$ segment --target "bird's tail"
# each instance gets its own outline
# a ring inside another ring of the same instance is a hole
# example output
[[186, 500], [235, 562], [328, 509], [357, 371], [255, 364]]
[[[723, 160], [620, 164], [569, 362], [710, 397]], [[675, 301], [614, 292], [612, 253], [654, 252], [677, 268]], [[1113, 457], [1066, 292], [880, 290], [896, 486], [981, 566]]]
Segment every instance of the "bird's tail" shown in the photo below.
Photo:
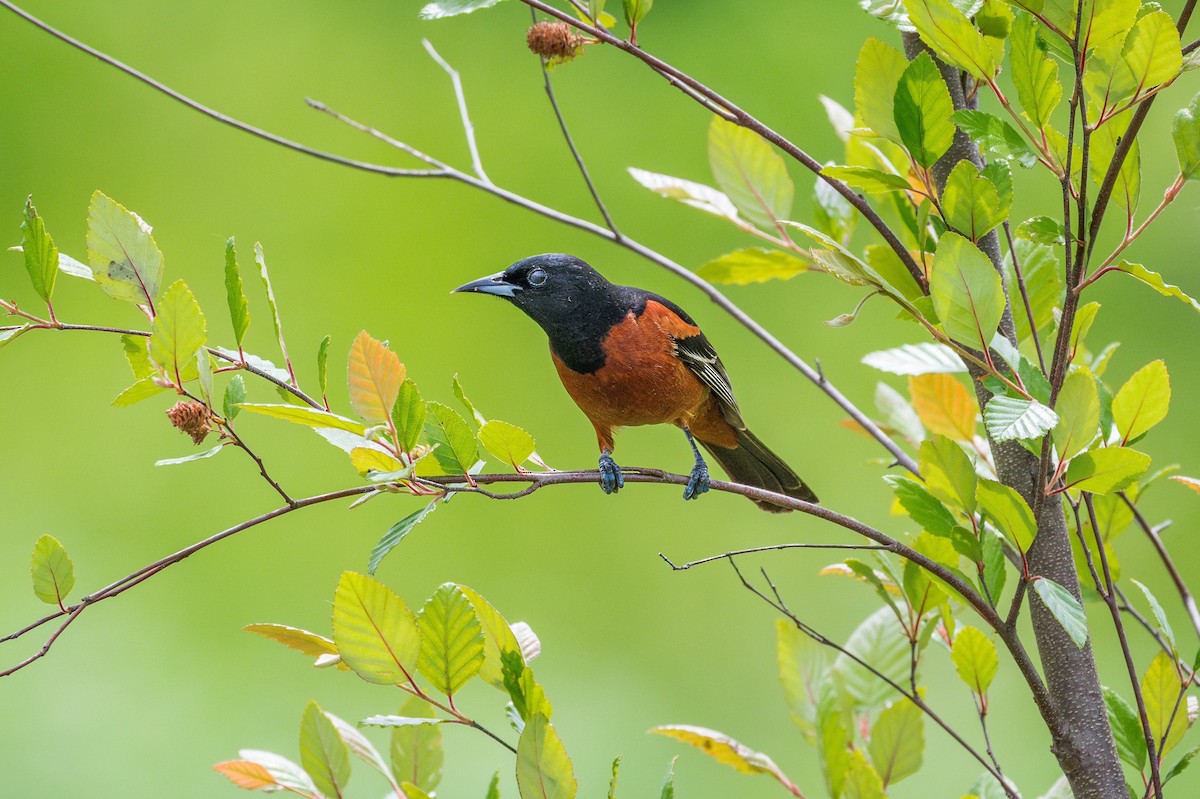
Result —
[[[735, 430], [738, 442], [737, 448], [727, 448], [701, 441], [705, 448], [719, 463], [732, 481], [761, 488], [813, 503], [819, 502], [815, 494], [793, 470], [747, 429]], [[791, 510], [769, 502], [754, 500], [756, 505], [769, 512], [784, 512]]]

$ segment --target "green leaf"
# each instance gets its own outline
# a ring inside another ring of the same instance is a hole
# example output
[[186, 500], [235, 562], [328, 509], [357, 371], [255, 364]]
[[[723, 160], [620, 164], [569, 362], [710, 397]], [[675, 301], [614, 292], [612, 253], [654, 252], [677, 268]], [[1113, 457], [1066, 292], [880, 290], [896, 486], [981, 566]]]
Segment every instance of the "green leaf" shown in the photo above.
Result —
[[1163, 360], [1155, 360], [1138, 370], [1122, 387], [1114, 397], [1112, 406], [1113, 420], [1122, 436], [1122, 444], [1138, 438], [1165, 418], [1168, 411], [1171, 395], [1169, 375]]
[[[427, 793], [433, 791], [441, 780], [444, 757], [441, 731], [436, 724], [396, 726], [392, 728], [390, 749], [392, 770], [396, 778], [414, 785]], [[434, 719], [432, 708], [418, 697], [409, 697], [401, 707], [399, 715], [403, 717]]]
[[841, 195], [829, 182], [819, 177], [814, 180], [813, 199], [813, 209], [816, 226], [838, 241], [844, 243], [848, 242], [857, 225], [858, 219], [857, 212], [846, 198]]
[[405, 379], [401, 385], [392, 412], [392, 421], [399, 439], [398, 444], [404, 452], [410, 452], [416, 447], [423, 431], [427, 415], [427, 409], [414, 382], [410, 379]]
[[359, 333], [352, 345], [348, 361], [348, 382], [350, 402], [356, 413], [369, 425], [378, 425], [387, 423], [405, 377], [406, 371], [398, 356], [382, 342], [372, 337], [364, 330]]
[[480, 678], [503, 691], [505, 687], [502, 654], [511, 652], [522, 656], [521, 647], [509, 624], [496, 608], [478, 593], [466, 586], [460, 585], [458, 587], [471, 603], [481, 624], [484, 638], [484, 661], [479, 670]]
[[246, 389], [243, 377], [239, 374], [232, 377], [226, 386], [223, 399], [223, 415], [227, 421], [231, 421], [237, 417], [246, 398]]
[[157, 384], [152, 376], [137, 381], [114, 399], [113, 405], [117, 407], [126, 407], [154, 396], [164, 391], [165, 387]]
[[984, 421], [990, 435], [995, 441], [1002, 441], [1018, 439], [1028, 440], [1041, 438], [1059, 422], [1059, 417], [1053, 410], [1037, 401], [1011, 397], [1002, 395], [993, 397], [984, 408]]
[[955, 126], [951, 119], [954, 109], [949, 93], [934, 62], [927, 53], [922, 52], [905, 70], [898, 84], [894, 98], [894, 113], [896, 125], [903, 144], [921, 166], [929, 167], [948, 151], [953, 141]]
[[915, 447], [926, 437], [924, 427], [907, 399], [886, 383], [877, 383], [874, 397], [877, 410], [880, 414], [879, 421], [884, 428], [898, 433]]
[[315, 701], [310, 701], [304, 712], [300, 730], [300, 745], [301, 763], [305, 771], [311, 776], [316, 787], [326, 796], [340, 797], [350, 777], [351, 769], [349, 749], [333, 724]]
[[807, 741], [816, 742], [816, 700], [818, 685], [824, 677], [828, 668], [824, 655], [817, 644], [788, 619], [776, 619], [776, 655], [779, 677], [785, 698], [793, 718]]
[[211, 458], [217, 454], [225, 447], [224, 443], [207, 450], [176, 458], [164, 459], [156, 460], [155, 467], [178, 465], [194, 461]]
[[766, 229], [775, 229], [779, 221], [790, 217], [794, 195], [794, 186], [781, 156], [755, 132], [714, 115], [708, 134], [708, 150], [710, 166], [717, 184], [747, 220]]
[[993, 530], [985, 529], [981, 536], [981, 544], [983, 571], [980, 577], [993, 603], [998, 603], [1002, 593], [1006, 578], [1007, 561], [1001, 536]]
[[908, 344], [892, 349], [870, 353], [862, 358], [863, 363], [884, 372], [900, 375], [919, 375], [937, 373], [962, 373], [966, 371], [965, 365], [954, 351], [945, 345], [929, 342], [917, 344]]
[[1122, 52], [1122, 57], [1131, 74], [1136, 87], [1135, 96], [1139, 96], [1152, 87], [1169, 82], [1178, 76], [1182, 68], [1182, 56], [1180, 38], [1175, 22], [1170, 15], [1161, 10], [1155, 10], [1140, 17], [1127, 35]]
[[109, 296], [153, 308], [154, 298], [158, 296], [163, 270], [163, 258], [152, 236], [152, 229], [136, 214], [129, 211], [100, 191], [95, 191], [90, 201], [87, 238], [88, 256], [94, 279]]
[[960, 678], [972, 691], [981, 696], [987, 692], [994, 678], [998, 668], [998, 657], [995, 645], [986, 635], [975, 627], [963, 626], [955, 637], [951, 657], [956, 670]]
[[433, 454], [440, 466], [449, 474], [467, 474], [479, 459], [475, 436], [461, 415], [446, 405], [431, 401], [427, 403], [428, 415], [425, 425], [426, 435], [431, 443], [438, 445]]
[[313, 657], [319, 657], [325, 655], [339, 655], [336, 646], [332, 640], [306, 630], [285, 625], [265, 623], [245, 625], [242, 629], [275, 641], [303, 654]]
[[1185, 180], [1195, 179], [1200, 173], [1200, 94], [1196, 94], [1185, 108], [1181, 109], [1175, 114], [1172, 124], [1172, 133], [1176, 148], [1181, 174]]
[[489, 420], [479, 429], [477, 437], [487, 451], [499, 460], [512, 465], [515, 470], [534, 453], [536, 444], [532, 436], [521, 428], [504, 421]]
[[245, 294], [243, 283], [236, 255], [234, 236], [227, 240], [225, 247], [225, 283], [230, 314], [236, 342], [238, 347], [242, 346], [243, 340], [250, 323], [250, 318], [247, 298]]
[[1032, 511], [1023, 497], [1013, 488], [997, 481], [984, 479], [979, 481], [977, 496], [981, 508], [1011, 543], [1023, 552], [1028, 551], [1037, 533], [1037, 528]]
[[1142, 679], [1141, 688], [1150, 730], [1159, 748], [1159, 758], [1163, 757], [1178, 744], [1188, 727], [1187, 710], [1178, 698], [1183, 690], [1173, 657], [1159, 650]]
[[332, 624], [335, 644], [344, 661], [364, 680], [371, 683], [392, 685], [409, 682], [422, 649], [421, 632], [412, 613], [401, 598], [381, 583], [361, 574], [344, 572], [335, 593]]
[[870, 763], [861, 749], [851, 749], [846, 760], [847, 766], [843, 796], [846, 799], [886, 799], [882, 779]]
[[668, 767], [660, 793], [660, 799], [674, 799], [675, 795], [674, 788], [674, 776], [675, 766], [679, 756], [675, 756], [671, 760]]
[[971, 109], [965, 109], [954, 112], [952, 119], [966, 134], [982, 148], [989, 157], [1017, 161], [1022, 167], [1029, 168], [1038, 162], [1036, 154], [1020, 133], [1007, 122], [989, 113]]
[[419, 669], [436, 690], [448, 696], [455, 694], [478, 672], [484, 661], [484, 636], [474, 608], [463, 592], [454, 583], [444, 583], [431, 596], [417, 615], [417, 623], [422, 635]]
[[419, 13], [420, 19], [431, 20], [464, 14], [496, 5], [503, 0], [437, 0], [424, 6]]
[[896, 125], [893, 107], [898, 85], [908, 64], [907, 60], [899, 50], [873, 37], [868, 39], [859, 53], [854, 81], [856, 114], [864, 126], [894, 142], [903, 143]]
[[[1043, 244], [1035, 244], [1025, 239], [1016, 239], [1014, 248], [1004, 263], [1009, 286], [1017, 285], [1013, 263], [1014, 254], [1020, 265], [1030, 299], [1035, 324], [1038, 331], [1043, 331], [1055, 323], [1056, 310], [1061, 307], [1063, 292], [1060, 274], [1061, 264], [1054, 248]], [[1018, 311], [1013, 317], [1020, 342], [1027, 342], [1032, 336], [1027, 315]]]
[[[517, 721], [528, 723], [536, 714], [550, 718], [552, 714], [552, 707], [541, 685], [536, 681], [532, 670], [527, 665], [520, 651], [508, 650], [501, 653], [503, 684], [511, 699], [511, 704]], [[514, 727], [519, 730], [523, 729], [522, 725], [514, 723]]]
[[328, 358], [329, 350], [332, 339], [332, 335], [326, 335], [320, 343], [317, 355], [318, 381], [321, 396], [324, 397], [327, 392], [328, 374]]
[[124, 353], [134, 377], [139, 380], [145, 379], [155, 374], [155, 369], [150, 359], [149, 352], [149, 338], [144, 336], [138, 336], [123, 334], [121, 338]]
[[516, 761], [516, 776], [521, 799], [575, 799], [578, 787], [571, 762], [557, 733], [545, 716], [538, 712], [528, 721], [518, 743]]
[[421, 509], [405, 517], [391, 526], [371, 551], [368, 566], [368, 575], [374, 575], [384, 557], [393, 549], [428, 515], [435, 509], [438, 501], [434, 500]]
[[950, 537], [951, 531], [955, 525], [955, 520], [950, 511], [919, 482], [902, 476], [888, 475], [883, 479], [891, 485], [898, 501], [911, 518], [924, 530], [942, 537]]
[[[1127, 131], [1133, 111], [1125, 111], [1102, 126], [1092, 136], [1090, 142], [1089, 171], [1093, 181], [1098, 184], [1102, 183], [1115, 156], [1116, 149]], [[1140, 199], [1141, 185], [1141, 164], [1140, 147], [1135, 139], [1119, 172], [1113, 190], [1112, 199], [1130, 215], [1136, 211]]]
[[[275, 783], [303, 796], [317, 796], [317, 789], [311, 778], [300, 765], [286, 758], [271, 752], [256, 750], [244, 749], [239, 752], [244, 761], [232, 761], [239, 764], [247, 762], [258, 766], [267, 772], [269, 778]], [[262, 771], [255, 770], [250, 772], [261, 779]], [[227, 771], [221, 772], [229, 776]]]
[[1105, 447], [1082, 453], [1072, 460], [1064, 478], [1067, 488], [1099, 494], [1113, 493], [1129, 487], [1149, 468], [1151, 457], [1143, 453], [1124, 447]]
[[1182, 291], [1179, 287], [1166, 283], [1160, 274], [1150, 271], [1141, 264], [1131, 263], [1123, 260], [1116, 269], [1121, 272], [1129, 275], [1148, 285], [1162, 295], [1175, 297], [1191, 306], [1195, 310], [1200, 311], [1200, 303]]
[[790, 781], [769, 756], [751, 749], [728, 735], [711, 729], [690, 725], [662, 725], [651, 728], [648, 732], [676, 739], [699, 749], [718, 762], [745, 774], [769, 774], [786, 786], [791, 785]]
[[359, 422], [324, 411], [303, 406], [275, 404], [242, 403], [240, 406], [242, 410], [292, 422], [316, 429], [329, 428], [347, 431], [362, 437], [366, 431], [366, 426]]
[[178, 280], [167, 290], [159, 300], [149, 344], [150, 357], [157, 363], [180, 385], [198, 376], [197, 351], [207, 342], [206, 320], [195, 297], [184, 281]]
[[1063, 89], [1059, 80], [1057, 62], [1047, 56], [1038, 42], [1038, 27], [1031, 15], [1022, 11], [1016, 13], [1010, 40], [1012, 49], [1010, 59], [1012, 78], [1021, 105], [1036, 128], [1045, 128], [1062, 99]]
[[1140, 581], [1131, 578], [1130, 581], [1139, 588], [1144, 595], [1155, 619], [1158, 629], [1170, 645], [1172, 649], [1176, 649], [1176, 640], [1172, 629], [1169, 623], [1164, 609], [1150, 589]]
[[285, 362], [290, 363], [282, 329], [282, 321], [270, 279], [263, 249], [261, 243], [256, 242], [254, 246], [255, 262], [259, 269], [260, 276], [264, 286], [268, 305], [271, 311], [273, 326], [279, 346]]
[[749, 223], [741, 219], [734, 204], [726, 194], [711, 187], [683, 179], [631, 167], [627, 170], [633, 178], [643, 186], [661, 196], [678, 201], [686, 205], [733, 222], [743, 228], [749, 227]]
[[[386, 761], [372, 743], [355, 726], [333, 714], [326, 712], [325, 716], [333, 725], [337, 733], [348, 749], [351, 754], [357, 757], [384, 776], [394, 790], [397, 784]], [[419, 799], [416, 795], [409, 793], [409, 799]], [[419, 790], [414, 787], [414, 791]]]
[[1059, 394], [1056, 406], [1060, 414], [1059, 422], [1053, 432], [1053, 439], [1061, 461], [1068, 461], [1087, 447], [1098, 434], [1100, 409], [1095, 377], [1088, 369], [1079, 368], [1074, 370], [1066, 377]]
[[452, 390], [455, 396], [467, 411], [469, 417], [474, 420], [477, 425], [481, 426], [486, 424], [487, 420], [476, 408], [466, 395], [457, 374], [452, 377]]
[[30, 196], [26, 200], [24, 212], [25, 217], [20, 227], [22, 234], [22, 249], [25, 265], [35, 291], [47, 304], [51, 301], [59, 268], [59, 254], [56, 246], [45, 228], [44, 220], [39, 216]]
[[1118, 694], [1113, 690], [1104, 685], [1103, 692], [1108, 719], [1113, 732], [1118, 754], [1121, 760], [1139, 771], [1144, 770], [1147, 758], [1146, 741], [1137, 712]]
[[921, 443], [919, 451], [920, 469], [930, 493], [954, 507], [960, 508], [969, 514], [975, 513], [977, 476], [969, 458], [959, 445], [944, 436], [935, 435]]
[[697, 270], [697, 274], [704, 279], [716, 283], [742, 285], [765, 282], [776, 279], [785, 280], [812, 269], [809, 264], [785, 252], [754, 247], [739, 250], [723, 255], [703, 265]]
[[974, 26], [968, 17], [948, 0], [903, 0], [910, 19], [923, 40], [945, 61], [966, 71], [976, 78], [982, 80], [991, 79], [999, 68], [1003, 53], [1003, 41], [986, 37]]
[[867, 167], [834, 165], [825, 167], [821, 170], [821, 174], [840, 180], [853, 188], [859, 189], [867, 193], [884, 193], [896, 191], [911, 191], [914, 187], [903, 177], [893, 173]]
[[[889, 607], [881, 607], [856, 628], [846, 643], [845, 649], [896, 682], [902, 685], [908, 681], [911, 656], [908, 639], [902, 630], [894, 612]], [[831, 669], [854, 708], [869, 711], [879, 707], [894, 698], [894, 689], [843, 653], [835, 659]]]
[[43, 602], [61, 607], [75, 583], [73, 564], [65, 548], [53, 536], [46, 534], [38, 539], [33, 550], [31, 571], [34, 594]]
[[1189, 766], [1191, 761], [1200, 751], [1200, 746], [1195, 746], [1181, 757], [1169, 770], [1163, 777], [1162, 781], [1164, 785], [1182, 773]]
[[615, 795], [618, 778], [618, 774], [621, 757], [619, 756], [613, 760], [612, 767], [612, 771], [607, 794], [607, 799], [616, 799]]
[[624, 15], [626, 22], [631, 28], [636, 27], [649, 12], [653, 5], [653, 0], [623, 0], [623, 5]]
[[885, 787], [917, 772], [921, 767], [925, 745], [923, 712], [912, 701], [901, 699], [894, 702], [881, 713], [871, 729], [868, 751], [875, 770]]
[[1014, 232], [1017, 237], [1036, 244], [1061, 246], [1064, 242], [1064, 228], [1061, 220], [1046, 216], [1036, 216], [1022, 222]]
[[1087, 620], [1081, 604], [1066, 588], [1048, 578], [1038, 577], [1032, 583], [1032, 587], [1037, 595], [1076, 645], [1081, 648], [1087, 643], [1088, 637]]
[[387, 715], [376, 715], [362, 720], [360, 724], [364, 726], [373, 726], [393, 728], [402, 727], [421, 727], [434, 726], [450, 722], [450, 720], [428, 717], [414, 717]]
[[968, 344], [985, 346], [992, 340], [1004, 311], [1005, 299], [1001, 278], [989, 259], [971, 242], [955, 233], [947, 233], [939, 241], [930, 278], [930, 289], [935, 310], [946, 333], [952, 338]]
[[500, 776], [500, 772], [497, 770], [490, 781], [488, 791], [485, 799], [500, 799], [499, 782]]

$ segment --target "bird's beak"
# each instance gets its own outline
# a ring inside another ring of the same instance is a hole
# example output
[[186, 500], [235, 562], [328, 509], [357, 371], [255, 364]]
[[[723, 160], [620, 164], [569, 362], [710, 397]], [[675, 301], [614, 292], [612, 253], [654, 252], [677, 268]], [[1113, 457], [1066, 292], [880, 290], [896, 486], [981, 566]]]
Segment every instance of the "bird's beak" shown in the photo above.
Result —
[[464, 292], [481, 293], [510, 298], [520, 291], [521, 287], [505, 281], [503, 271], [465, 284], [455, 289], [451, 293]]

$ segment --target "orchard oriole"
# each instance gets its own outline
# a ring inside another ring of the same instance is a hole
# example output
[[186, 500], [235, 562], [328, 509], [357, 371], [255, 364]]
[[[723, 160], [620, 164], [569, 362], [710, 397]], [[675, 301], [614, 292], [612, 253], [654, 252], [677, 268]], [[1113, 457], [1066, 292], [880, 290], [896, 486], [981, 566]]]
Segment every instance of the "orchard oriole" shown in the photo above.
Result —
[[[692, 500], [709, 489], [708, 468], [696, 444], [697, 440], [718, 461], [732, 480], [815, 503], [818, 498], [784, 461], [769, 450], [745, 426], [721, 359], [691, 317], [674, 303], [649, 291], [612, 284], [583, 260], [564, 254], [543, 254], [518, 261], [504, 271], [460, 286], [455, 292], [477, 292], [505, 298], [537, 322], [548, 335], [552, 358], [564, 387], [595, 427], [601, 455], [599, 461], [602, 490], [611, 494], [623, 486], [622, 473], [612, 457], [614, 430], [627, 426], [668, 423], [682, 428], [696, 457], [683, 498]], [[766, 501], [755, 501], [761, 509], [776, 512], [789, 510]]]

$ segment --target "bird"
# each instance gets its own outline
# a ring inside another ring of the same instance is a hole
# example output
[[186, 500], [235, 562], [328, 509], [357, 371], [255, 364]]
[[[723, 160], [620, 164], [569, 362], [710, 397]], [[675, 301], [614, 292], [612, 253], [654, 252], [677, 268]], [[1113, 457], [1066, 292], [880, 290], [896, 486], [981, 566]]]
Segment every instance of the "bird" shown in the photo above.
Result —
[[[621, 470], [613, 458], [615, 432], [622, 427], [670, 423], [683, 430], [695, 458], [684, 493], [685, 500], [695, 499], [710, 489], [710, 476], [697, 442], [720, 464], [732, 481], [817, 504], [817, 496], [780, 457], [767, 448], [745, 425], [724, 365], [694, 320], [674, 302], [647, 290], [612, 283], [582, 259], [559, 252], [525, 257], [500, 272], [463, 284], [452, 292], [478, 293], [503, 298], [528, 315], [548, 335], [551, 358], [565, 389], [593, 425], [601, 454], [598, 462], [601, 488], [610, 495], [625, 485]], [[765, 511], [780, 512], [792, 509], [764, 500], [751, 500]]]

